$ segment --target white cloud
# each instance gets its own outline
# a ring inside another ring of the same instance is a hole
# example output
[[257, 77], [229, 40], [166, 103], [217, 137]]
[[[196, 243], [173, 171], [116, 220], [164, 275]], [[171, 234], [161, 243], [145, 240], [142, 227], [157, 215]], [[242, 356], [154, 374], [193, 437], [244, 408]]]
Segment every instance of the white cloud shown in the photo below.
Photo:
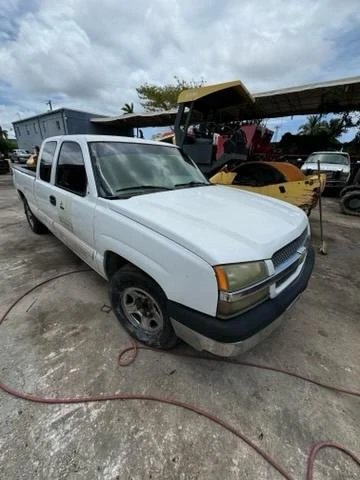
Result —
[[[338, 38], [360, 26], [360, 15], [357, 0], [345, 0], [340, 4], [335, 0], [291, 2], [284, 0], [251, 1], [183, 0], [133, 0], [129, 2], [114, 0], [61, 0], [43, 0], [35, 10], [19, 13], [15, 36], [0, 37], [0, 80], [11, 85], [6, 91], [9, 97], [0, 110], [0, 123], [15, 120], [11, 115], [20, 110], [32, 113], [43, 111], [45, 98], [61, 98], [61, 105], [108, 113], [117, 113], [124, 102], [137, 101], [135, 88], [145, 81], [163, 83], [172, 80], [174, 75], [190, 79], [205, 78], [209, 83], [239, 78], [253, 91], [296, 85], [321, 79], [329, 80], [345, 73], [349, 76], [358, 74], [360, 54], [357, 50], [344, 64], [338, 59], [335, 65]], [[5, 9], [5, 18], [14, 11]]]

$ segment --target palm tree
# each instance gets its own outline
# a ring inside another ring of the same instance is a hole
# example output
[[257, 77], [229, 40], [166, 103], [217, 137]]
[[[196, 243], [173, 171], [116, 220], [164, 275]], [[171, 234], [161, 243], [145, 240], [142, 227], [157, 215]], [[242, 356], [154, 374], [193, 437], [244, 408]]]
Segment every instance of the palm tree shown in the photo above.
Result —
[[322, 120], [322, 115], [309, 115], [307, 118], [307, 122], [301, 126], [300, 125], [299, 132], [302, 135], [320, 135], [318, 134], [327, 135], [329, 138], [334, 140], [339, 137], [344, 133], [346, 133], [348, 129], [357, 126], [357, 119], [352, 118], [352, 116], [349, 112], [345, 112], [339, 116], [332, 118], [329, 120]]
[[304, 135], [317, 135], [322, 132], [327, 130], [328, 128], [327, 122], [322, 120], [322, 115], [309, 115], [307, 118], [307, 122], [300, 126], [299, 129], [299, 134]]
[[125, 103], [121, 110], [126, 114], [134, 113], [134, 105], [131, 101], [131, 103]]

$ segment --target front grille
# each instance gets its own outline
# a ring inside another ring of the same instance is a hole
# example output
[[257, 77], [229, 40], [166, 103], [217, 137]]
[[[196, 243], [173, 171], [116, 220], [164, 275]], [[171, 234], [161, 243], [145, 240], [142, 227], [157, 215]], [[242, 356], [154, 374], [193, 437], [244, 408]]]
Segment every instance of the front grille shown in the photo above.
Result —
[[275, 270], [284, 263], [295, 255], [297, 251], [300, 247], [305, 246], [308, 234], [306, 228], [303, 233], [297, 238], [287, 245], [276, 252], [274, 254], [272, 257], [272, 261], [275, 268]]
[[335, 175], [334, 176], [335, 172], [329, 171], [322, 171], [319, 173], [324, 174], [325, 174], [327, 179], [332, 179]]

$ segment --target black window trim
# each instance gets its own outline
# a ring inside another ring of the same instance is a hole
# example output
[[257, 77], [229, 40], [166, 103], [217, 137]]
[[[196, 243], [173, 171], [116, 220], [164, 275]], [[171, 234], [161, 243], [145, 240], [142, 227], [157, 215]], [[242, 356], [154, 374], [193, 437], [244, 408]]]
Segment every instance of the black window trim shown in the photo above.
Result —
[[43, 147], [42, 150], [42, 155], [46, 146], [52, 143], [54, 143], [55, 144], [55, 148], [53, 153], [52, 156], [52, 160], [51, 164], [49, 180], [44, 180], [46, 179], [41, 178], [41, 163], [42, 157], [39, 158], [39, 175], [38, 179], [46, 183], [51, 184], [51, 182], [52, 170], [55, 163], [55, 156], [58, 145], [58, 142], [55, 140], [50, 140], [45, 142]]
[[[57, 156], [55, 164], [55, 171], [54, 186], [60, 189], [76, 195], [83, 198], [87, 196], [89, 181], [88, 183], [88, 178], [85, 165], [85, 161], [83, 153], [81, 146], [77, 141], [71, 140], [65, 140], [61, 142], [59, 150]], [[62, 186], [57, 183], [57, 173], [60, 155], [61, 154], [61, 150], [64, 144], [70, 144], [68, 143], [72, 143], [77, 145], [80, 149], [82, 155], [85, 172], [86, 180], [86, 184], [85, 193], [82, 194], [78, 192], [76, 192], [68, 188]]]

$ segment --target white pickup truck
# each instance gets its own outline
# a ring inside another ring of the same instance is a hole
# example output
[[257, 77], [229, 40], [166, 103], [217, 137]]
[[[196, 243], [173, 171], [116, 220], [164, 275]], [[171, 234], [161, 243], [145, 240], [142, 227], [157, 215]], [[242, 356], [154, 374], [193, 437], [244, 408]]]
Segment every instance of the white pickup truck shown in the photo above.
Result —
[[14, 167], [14, 184], [24, 205], [27, 220], [33, 232], [40, 233], [49, 230], [103, 277], [110, 281], [110, 298], [115, 315], [131, 335], [150, 346], [170, 349], [180, 338], [197, 349], [224, 356], [240, 354], [259, 342], [280, 324], [284, 314], [306, 287], [314, 265], [314, 252], [310, 244], [310, 231], [307, 217], [300, 209], [274, 199], [228, 187], [211, 185], [192, 161], [178, 147], [162, 143], [122, 137], [82, 135], [47, 138], [41, 146], [36, 172], [24, 167]]

